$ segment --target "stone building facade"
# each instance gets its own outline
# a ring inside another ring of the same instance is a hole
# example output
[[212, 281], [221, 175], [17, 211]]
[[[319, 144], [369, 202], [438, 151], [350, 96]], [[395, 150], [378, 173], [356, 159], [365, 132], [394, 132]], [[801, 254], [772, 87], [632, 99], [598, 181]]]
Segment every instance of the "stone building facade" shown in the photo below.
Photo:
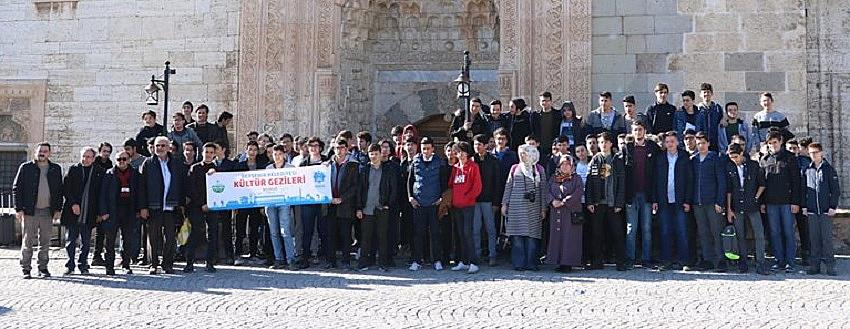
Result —
[[240, 0], [138, 0], [0, 0], [0, 109], [0, 160], [24, 158], [27, 147], [43, 139], [54, 143], [59, 162], [73, 162], [80, 147], [105, 140], [118, 144], [141, 126], [140, 114], [145, 108], [143, 87], [168, 59], [177, 72], [172, 78], [170, 109], [177, 109], [184, 100], [209, 104], [213, 115], [230, 110], [237, 118], [231, 133], [240, 141], [247, 130], [327, 136], [338, 129], [367, 129], [384, 136], [391, 125], [441, 118], [458, 107], [451, 82], [459, 71], [463, 49], [472, 52], [473, 93], [487, 100], [523, 96], [533, 105], [539, 92], [552, 91], [556, 101], [573, 100], [581, 113], [595, 108], [595, 93], [609, 89], [618, 99], [627, 94], [637, 95], [639, 109], [651, 103], [654, 83], [667, 82], [677, 103], [682, 89], [697, 89], [700, 82], [712, 82], [720, 102], [737, 101], [749, 118], [758, 109], [757, 94], [765, 90], [775, 94], [778, 108], [788, 115], [796, 135], [810, 135], [826, 144], [833, 162], [841, 171], [846, 192], [843, 204], [850, 205], [850, 148], [841, 143], [850, 128], [846, 116], [850, 111], [850, 2], [834, 0]]

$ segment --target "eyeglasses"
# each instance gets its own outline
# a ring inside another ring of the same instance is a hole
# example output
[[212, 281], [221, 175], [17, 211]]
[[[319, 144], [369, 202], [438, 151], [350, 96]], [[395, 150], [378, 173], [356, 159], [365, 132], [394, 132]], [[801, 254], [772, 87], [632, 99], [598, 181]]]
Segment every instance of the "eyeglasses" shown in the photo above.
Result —
[[170, 146], [167, 144], [157, 144], [154, 146], [158, 147], [162, 147], [164, 148]]
[[120, 157], [116, 159], [118, 160], [116, 161], [126, 161], [129, 159], [125, 157]]

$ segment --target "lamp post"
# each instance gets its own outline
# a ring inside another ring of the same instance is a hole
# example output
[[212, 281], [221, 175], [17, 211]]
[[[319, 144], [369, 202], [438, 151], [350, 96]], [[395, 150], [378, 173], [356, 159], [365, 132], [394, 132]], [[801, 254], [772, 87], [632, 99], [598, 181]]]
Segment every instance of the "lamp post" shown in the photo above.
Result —
[[470, 103], [471, 96], [470, 82], [471, 84], [469, 68], [470, 70], [471, 61], [469, 55], [469, 51], [464, 51], [464, 58], [461, 72], [457, 79], [453, 81], [456, 85], [458, 99], [462, 100], [464, 105], [465, 121], [467, 122], [471, 122]]
[[161, 89], [164, 93], [163, 116], [163, 126], [167, 133], [168, 130], [167, 126], [168, 112], [169, 90], [169, 79], [171, 74], [176, 74], [176, 70], [170, 68], [170, 61], [166, 61], [162, 80], [156, 79], [156, 75], [152, 75], [150, 82], [144, 89], [147, 95], [146, 102], [147, 105], [155, 106], [158, 105], [159, 93]]

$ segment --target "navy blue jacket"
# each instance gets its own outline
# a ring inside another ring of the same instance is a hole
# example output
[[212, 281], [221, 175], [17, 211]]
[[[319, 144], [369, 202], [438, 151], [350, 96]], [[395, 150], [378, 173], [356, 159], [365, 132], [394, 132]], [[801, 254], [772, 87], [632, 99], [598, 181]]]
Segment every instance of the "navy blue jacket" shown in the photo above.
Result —
[[[82, 164], [78, 163], [70, 167], [62, 183], [65, 200], [61, 217], [61, 225], [73, 225], [78, 223], [78, 217], [74, 215], [71, 209], [74, 204], [82, 206], [82, 201], [85, 185], [85, 169]], [[88, 209], [87, 208], [86, 217], [82, 220], [89, 225], [96, 225], [95, 219], [98, 214], [98, 205], [100, 190], [102, 186], [104, 171], [102, 167], [92, 164], [90, 174]]]
[[[692, 204], [692, 179], [693, 175], [692, 166], [687, 153], [683, 150], [679, 148], [674, 172], [676, 204]], [[668, 163], [667, 152], [663, 151], [656, 155], [655, 166], [655, 181], [654, 193], [652, 193], [650, 201], [654, 203], [667, 203]]]
[[759, 210], [760, 203], [756, 196], [758, 188], [764, 186], [765, 182], [764, 176], [758, 163], [753, 160], [746, 160], [744, 163], [744, 186], [741, 185], [737, 167], [735, 163], [728, 161], [725, 166], [726, 170], [726, 192], [731, 195], [731, 206], [733, 211], [747, 213]]
[[[118, 211], [121, 188], [119, 181], [115, 174], [117, 167], [114, 167], [107, 170], [103, 178], [103, 184], [101, 190], [99, 206], [99, 215], [109, 215], [109, 218], [101, 224], [109, 228], [113, 227], [118, 224]], [[127, 168], [130, 172], [130, 195], [129, 200], [133, 215], [141, 208], [140, 199], [140, 172], [129, 166]]]
[[827, 213], [829, 209], [837, 209], [840, 195], [839, 177], [833, 167], [824, 159], [819, 169], [813, 163], [806, 169], [803, 183], [804, 193], [802, 193], [802, 207], [806, 208], [808, 213], [822, 214]]
[[162, 174], [160, 161], [157, 156], [147, 158], [140, 168], [142, 178], [140, 179], [142, 192], [140, 196], [140, 207], [144, 209], [155, 210], [161, 210], [166, 206], [175, 208], [185, 205], [185, 188], [188, 177], [188, 170], [186, 165], [182, 161], [177, 161], [169, 153], [169, 159], [167, 163], [168, 169], [171, 175], [168, 195], [166, 197], [166, 204], [163, 205], [164, 182]]
[[435, 204], [441, 197], [444, 190], [447, 186], [446, 182], [441, 179], [444, 162], [440, 157], [434, 154], [430, 162], [425, 162], [422, 153], [416, 155], [410, 168], [409, 174], [406, 178], [407, 197], [413, 197], [422, 206], [429, 206]]
[[697, 205], [717, 205], [721, 206], [725, 205], [726, 197], [726, 164], [729, 160], [719, 156], [714, 151], [709, 151], [703, 161], [700, 161], [700, 157], [699, 153], [691, 156], [691, 160], [693, 168], [693, 202]]

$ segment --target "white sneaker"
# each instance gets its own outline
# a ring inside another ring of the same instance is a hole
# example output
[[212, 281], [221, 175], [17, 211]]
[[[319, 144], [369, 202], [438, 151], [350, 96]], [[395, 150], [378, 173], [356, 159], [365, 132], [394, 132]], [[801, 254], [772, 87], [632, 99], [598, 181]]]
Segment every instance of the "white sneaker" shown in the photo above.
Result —
[[437, 271], [442, 271], [443, 269], [442, 263], [439, 261], [438, 261], [434, 263], [434, 269]]
[[409, 270], [412, 271], [418, 271], [422, 268], [421, 267], [417, 262], [414, 262], [410, 265]]
[[461, 262], [462, 263], [459, 263], [454, 267], [451, 268], [452, 271], [457, 271], [468, 270], [469, 268], [469, 266], [468, 266]]
[[234, 260], [234, 265], [236, 266], [240, 266], [245, 264], [245, 260], [240, 257]]
[[468, 270], [467, 274], [474, 274], [478, 272], [479, 271], [479, 267], [474, 264], [470, 264]]

